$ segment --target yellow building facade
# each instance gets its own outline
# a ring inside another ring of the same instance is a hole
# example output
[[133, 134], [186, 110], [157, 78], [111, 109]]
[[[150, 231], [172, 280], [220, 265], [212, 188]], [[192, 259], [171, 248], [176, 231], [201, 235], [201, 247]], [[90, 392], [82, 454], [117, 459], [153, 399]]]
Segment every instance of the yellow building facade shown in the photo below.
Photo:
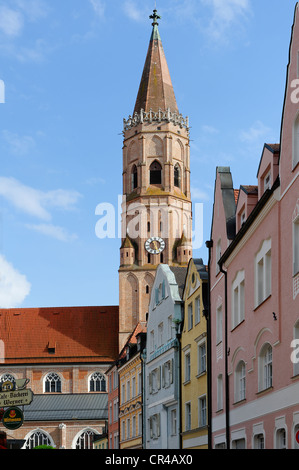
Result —
[[182, 449], [208, 449], [208, 391], [207, 368], [207, 322], [204, 313], [205, 304], [207, 295], [208, 279], [208, 272], [201, 259], [191, 259], [188, 266], [183, 296], [184, 304], [184, 321], [181, 338], [181, 412], [182, 420], [181, 424], [182, 438]]

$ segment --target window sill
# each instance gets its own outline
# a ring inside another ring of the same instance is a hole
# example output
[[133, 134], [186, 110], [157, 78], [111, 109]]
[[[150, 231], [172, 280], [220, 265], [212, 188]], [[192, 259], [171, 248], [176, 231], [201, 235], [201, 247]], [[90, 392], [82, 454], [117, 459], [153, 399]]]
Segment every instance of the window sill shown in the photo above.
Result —
[[256, 393], [256, 395], [260, 395], [267, 394], [267, 393], [272, 391], [273, 389], [273, 385], [265, 389], [261, 390]]
[[184, 386], [190, 384], [191, 383], [191, 379], [188, 380], [183, 383]]
[[260, 308], [272, 295], [273, 294], [269, 294], [266, 298], [257, 305], [253, 310], [254, 312]]
[[233, 403], [233, 405], [237, 405], [237, 406], [242, 404], [246, 402], [246, 398], [239, 400]]

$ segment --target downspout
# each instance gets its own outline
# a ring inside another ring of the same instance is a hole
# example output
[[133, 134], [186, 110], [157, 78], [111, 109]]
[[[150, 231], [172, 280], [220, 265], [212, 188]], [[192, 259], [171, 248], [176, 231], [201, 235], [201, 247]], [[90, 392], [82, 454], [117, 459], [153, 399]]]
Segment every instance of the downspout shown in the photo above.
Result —
[[178, 398], [177, 396], [178, 406], [178, 416], [179, 424], [178, 428], [179, 436], [179, 448], [182, 449], [182, 414], [181, 391], [182, 381], [181, 358], [181, 334], [184, 315], [184, 305], [185, 304], [181, 303], [181, 320], [180, 324], [176, 323], [175, 327], [176, 327], [177, 350], [178, 358], [178, 375], [177, 379], [178, 381], [177, 388]]
[[142, 375], [141, 373], [142, 381], [142, 448], [146, 450], [146, 428], [145, 409], [146, 411], [145, 400], [146, 396], [145, 393], [145, 389], [144, 385], [145, 381], [145, 365], [146, 353], [146, 349], [144, 349], [140, 355], [141, 359]]
[[226, 423], [226, 448], [230, 450], [230, 424], [229, 395], [229, 388], [228, 365], [228, 346], [227, 342], [228, 330], [227, 322], [228, 324], [227, 305], [227, 271], [223, 270], [223, 266], [222, 262], [219, 262], [220, 272], [224, 273], [225, 279], [225, 349], [224, 347], [225, 353], [225, 393]]
[[212, 449], [212, 371], [211, 348], [211, 313], [210, 290], [211, 285], [210, 278], [210, 269], [211, 249], [213, 246], [213, 240], [208, 240], [210, 241], [206, 241], [206, 246], [209, 250], [208, 263], [208, 287], [207, 292], [208, 296], [207, 301], [207, 310], [204, 310], [203, 315], [205, 316], [207, 324], [207, 383], [208, 405], [208, 449]]

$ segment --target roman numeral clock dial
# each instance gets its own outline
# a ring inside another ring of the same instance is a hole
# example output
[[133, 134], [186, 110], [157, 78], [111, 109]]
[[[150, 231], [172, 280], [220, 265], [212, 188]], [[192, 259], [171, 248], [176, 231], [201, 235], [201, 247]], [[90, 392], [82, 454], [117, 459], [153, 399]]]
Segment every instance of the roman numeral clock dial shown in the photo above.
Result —
[[149, 253], [154, 254], [158, 254], [162, 252], [165, 248], [165, 242], [162, 238], [158, 237], [150, 237], [145, 243], [145, 248]]

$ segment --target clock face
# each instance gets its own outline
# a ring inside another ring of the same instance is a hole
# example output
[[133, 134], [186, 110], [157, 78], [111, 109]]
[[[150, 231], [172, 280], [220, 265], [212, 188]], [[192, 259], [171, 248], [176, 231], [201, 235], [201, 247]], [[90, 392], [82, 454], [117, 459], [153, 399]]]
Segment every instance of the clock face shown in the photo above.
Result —
[[165, 242], [162, 238], [158, 237], [150, 237], [145, 243], [145, 247], [148, 252], [152, 254], [158, 254], [162, 252], [165, 248]]

